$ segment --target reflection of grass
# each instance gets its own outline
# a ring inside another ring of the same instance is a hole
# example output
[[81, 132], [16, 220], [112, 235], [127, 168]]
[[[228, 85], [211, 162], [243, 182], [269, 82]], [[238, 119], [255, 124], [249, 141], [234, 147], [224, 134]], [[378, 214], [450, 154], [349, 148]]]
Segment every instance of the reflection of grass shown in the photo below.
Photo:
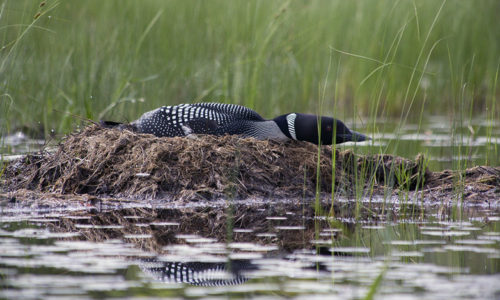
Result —
[[379, 274], [371, 284], [367, 293], [363, 299], [368, 300], [374, 299], [374, 297], [377, 291], [383, 282], [383, 280], [387, 267], [385, 267]]

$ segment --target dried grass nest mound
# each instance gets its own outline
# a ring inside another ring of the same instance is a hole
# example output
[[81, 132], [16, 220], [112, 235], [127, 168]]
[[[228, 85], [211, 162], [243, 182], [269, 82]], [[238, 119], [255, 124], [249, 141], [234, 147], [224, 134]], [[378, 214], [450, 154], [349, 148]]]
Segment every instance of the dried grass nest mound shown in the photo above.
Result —
[[[92, 125], [66, 137], [59, 145], [57, 151], [49, 153], [32, 154], [9, 164], [6, 169], [6, 190], [13, 191], [20, 189], [67, 194], [81, 194], [139, 199], [197, 200], [233, 197], [239, 199], [251, 198], [288, 197], [295, 198], [313, 196], [318, 187], [322, 193], [330, 193], [332, 189], [332, 179], [334, 174], [335, 192], [352, 195], [355, 183], [365, 185], [372, 192], [381, 186], [402, 187], [411, 190], [424, 183], [431, 173], [425, 170], [421, 156], [414, 161], [387, 155], [357, 156], [350, 151], [332, 153], [332, 146], [318, 147], [309, 143], [293, 141], [282, 143], [230, 136], [197, 136], [193, 138], [160, 138], [147, 134], [140, 134], [127, 130], [108, 129]], [[318, 171], [318, 152], [320, 155]]]

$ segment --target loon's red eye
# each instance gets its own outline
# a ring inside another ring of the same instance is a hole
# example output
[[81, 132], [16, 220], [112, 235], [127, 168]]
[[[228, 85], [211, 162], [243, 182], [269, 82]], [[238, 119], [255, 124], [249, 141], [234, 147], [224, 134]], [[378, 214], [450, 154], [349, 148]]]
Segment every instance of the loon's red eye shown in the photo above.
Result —
[[329, 131], [333, 130], [332, 129], [332, 127], [331, 126], [327, 126], [326, 130]]

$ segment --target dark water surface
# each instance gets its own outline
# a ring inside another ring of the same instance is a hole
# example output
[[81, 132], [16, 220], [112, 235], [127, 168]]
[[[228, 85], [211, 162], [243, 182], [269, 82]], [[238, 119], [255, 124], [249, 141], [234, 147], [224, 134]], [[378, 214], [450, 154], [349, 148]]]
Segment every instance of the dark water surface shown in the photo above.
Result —
[[[278, 298], [285, 297], [329, 299], [363, 299], [378, 277], [382, 278], [375, 299], [494, 299], [500, 297], [500, 210], [481, 207], [461, 209], [460, 219], [445, 217], [437, 211], [424, 221], [412, 220], [385, 221], [376, 223], [342, 218], [331, 218], [328, 223], [306, 223], [298, 216], [285, 214], [266, 217], [268, 231], [255, 233], [252, 224], [244, 228], [234, 228], [230, 234], [234, 242], [221, 242], [215, 238], [181, 230], [184, 226], [173, 218], [147, 223], [139, 216], [126, 216], [127, 221], [140, 230], [123, 234], [124, 222], [98, 225], [88, 223], [92, 214], [77, 214], [83, 207], [63, 211], [37, 210], [4, 207], [0, 219], [0, 298], [15, 299], [81, 299], [111, 297], [125, 298], [154, 297], [226, 298], [234, 296]], [[161, 235], [169, 235], [171, 240], [155, 252], [147, 244], [156, 243]], [[76, 224], [73, 231], [48, 230], [47, 226], [54, 228], [69, 222]], [[300, 240], [295, 244], [282, 244], [279, 236], [294, 235]], [[116, 231], [116, 238], [93, 241], [96, 231], [113, 236]], [[247, 235], [259, 236], [259, 243], [236, 241]], [[305, 238], [310, 230], [317, 232], [312, 240]], [[156, 228], [144, 234], [139, 228]]]

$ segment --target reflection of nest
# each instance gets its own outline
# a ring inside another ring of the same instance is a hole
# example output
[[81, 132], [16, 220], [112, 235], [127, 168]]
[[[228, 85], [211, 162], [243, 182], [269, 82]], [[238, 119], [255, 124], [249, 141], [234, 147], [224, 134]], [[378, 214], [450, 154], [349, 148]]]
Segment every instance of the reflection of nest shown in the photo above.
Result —
[[[341, 225], [326, 216], [333, 214], [339, 219], [348, 220], [360, 219], [375, 222], [387, 217], [394, 221], [399, 217], [383, 210], [391, 209], [392, 205], [366, 207], [362, 205], [356, 209], [357, 205], [354, 201], [345, 203], [337, 202], [333, 205], [327, 200], [317, 202], [313, 199], [307, 200], [282, 200], [256, 202], [250, 201], [236, 201], [218, 202], [208, 206], [176, 205], [172, 207], [136, 208], [127, 208], [99, 211], [95, 213], [79, 212], [67, 217], [61, 217], [60, 221], [48, 224], [50, 230], [58, 232], [79, 232], [80, 236], [76, 238], [95, 242], [116, 239], [122, 239], [142, 249], [162, 254], [169, 254], [165, 246], [175, 244], [189, 244], [196, 243], [188, 238], [179, 237], [178, 234], [188, 234], [213, 239], [221, 243], [227, 242], [248, 243], [274, 246], [264, 252], [301, 249], [312, 247], [310, 241], [318, 239], [330, 239], [336, 237], [340, 232], [330, 230], [339, 226], [346, 230], [355, 223], [346, 223]], [[417, 204], [408, 208], [419, 216], [420, 208]], [[321, 236], [317, 237], [318, 229]]]
[[[320, 149], [319, 172], [317, 174], [317, 146], [307, 143], [294, 141], [285, 143], [242, 138], [235, 136], [199, 136], [194, 138], [159, 138], [151, 135], [134, 133], [127, 130], [106, 129], [93, 125], [80, 132], [69, 136], [60, 144], [56, 152], [30, 156], [9, 165], [7, 169], [7, 185], [9, 190], [27, 189], [44, 192], [48, 191], [63, 194], [82, 194], [134, 198], [160, 198], [194, 200], [234, 197], [241, 199], [252, 197], [292, 197], [313, 196], [317, 187], [323, 192], [330, 192], [332, 188], [332, 164], [334, 168], [336, 190], [352, 196], [357, 181], [359, 186], [388, 186], [395, 187], [403, 185], [410, 190], [416, 187], [427, 174], [422, 167], [423, 158], [416, 162], [388, 155], [356, 156], [352, 151], [336, 152], [333, 165], [331, 146], [324, 146]], [[316, 186], [316, 177], [321, 181]]]

